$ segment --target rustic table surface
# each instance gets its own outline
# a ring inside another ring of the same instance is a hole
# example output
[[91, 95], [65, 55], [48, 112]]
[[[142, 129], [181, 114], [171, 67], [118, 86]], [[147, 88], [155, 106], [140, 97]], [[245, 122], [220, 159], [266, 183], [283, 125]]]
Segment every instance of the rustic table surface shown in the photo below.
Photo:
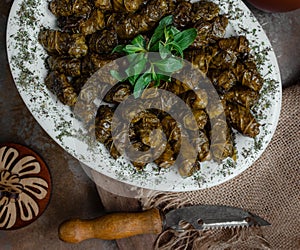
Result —
[[[6, 25], [9, 12], [13, 0], [0, 0], [0, 7], [0, 60], [0, 143], [10, 142], [22, 144], [29, 147], [42, 156], [49, 168], [52, 176], [53, 187], [51, 200], [44, 214], [36, 221], [27, 227], [14, 231], [0, 231], [0, 249], [99, 249], [103, 250], [124, 249], [152, 249], [152, 245], [155, 239], [154, 235], [132, 237], [132, 238], [115, 241], [107, 241], [95, 239], [85, 241], [76, 245], [63, 242], [58, 239], [57, 230], [61, 222], [67, 219], [76, 217], [83, 218], [92, 218], [102, 215], [107, 211], [136, 211], [140, 209], [137, 200], [123, 197], [110, 193], [100, 187], [96, 187], [94, 183], [85, 173], [78, 162], [53, 141], [34, 119], [20, 97], [12, 79], [6, 55]], [[288, 86], [300, 79], [300, 10], [287, 13], [265, 13], [251, 7], [252, 11], [265, 30], [275, 50], [281, 72], [283, 86]]]

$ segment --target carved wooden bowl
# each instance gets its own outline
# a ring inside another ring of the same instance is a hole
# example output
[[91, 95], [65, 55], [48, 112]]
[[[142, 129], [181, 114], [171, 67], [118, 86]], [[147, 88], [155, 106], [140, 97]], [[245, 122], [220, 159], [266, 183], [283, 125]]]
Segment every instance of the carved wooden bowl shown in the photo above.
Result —
[[49, 203], [51, 191], [51, 179], [49, 171], [43, 160], [34, 152], [30, 149], [18, 144], [9, 143], [5, 144], [0, 144], [0, 230], [11, 230], [20, 228], [28, 225], [37, 219], [44, 211]]

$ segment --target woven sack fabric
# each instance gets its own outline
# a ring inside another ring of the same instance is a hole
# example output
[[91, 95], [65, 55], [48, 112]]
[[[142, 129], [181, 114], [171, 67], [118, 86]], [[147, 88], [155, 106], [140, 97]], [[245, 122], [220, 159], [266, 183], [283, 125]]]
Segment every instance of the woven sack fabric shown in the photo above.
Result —
[[155, 206], [165, 211], [185, 205], [208, 204], [218, 204], [239, 207], [258, 215], [271, 223], [271, 226], [248, 229], [230, 229], [202, 232], [192, 229], [188, 230], [184, 233], [180, 233], [169, 231], [164, 232], [158, 239], [156, 243], [156, 249], [300, 249], [300, 118], [300, 83], [283, 90], [282, 108], [278, 126], [272, 140], [263, 155], [249, 168], [241, 174], [226, 183], [207, 189], [197, 191], [180, 193], [161, 193], [155, 192], [141, 201], [146, 209]]

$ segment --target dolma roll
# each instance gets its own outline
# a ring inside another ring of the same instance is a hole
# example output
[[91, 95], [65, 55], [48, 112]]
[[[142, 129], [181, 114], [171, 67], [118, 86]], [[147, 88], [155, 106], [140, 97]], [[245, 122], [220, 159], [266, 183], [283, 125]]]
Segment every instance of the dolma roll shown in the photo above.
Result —
[[67, 55], [71, 57], [79, 58], [86, 55], [88, 51], [88, 47], [86, 44], [85, 37], [80, 34], [71, 34], [63, 32], [56, 30], [44, 29], [40, 31], [38, 38], [40, 43], [44, 48], [50, 55]]
[[192, 4], [192, 22], [194, 23], [200, 20], [209, 21], [213, 19], [219, 15], [220, 9], [218, 5], [212, 2], [200, 1]]
[[192, 140], [196, 140], [193, 142], [195, 146], [196, 144], [196, 151], [198, 152], [197, 156], [199, 161], [202, 162], [211, 160], [210, 145], [208, 137], [205, 131], [206, 130], [199, 130], [198, 132], [198, 136]]
[[183, 29], [191, 25], [192, 17], [191, 18], [192, 7], [192, 3], [191, 3], [187, 1], [180, 1], [177, 5], [173, 13], [172, 12], [174, 26], [178, 28], [179, 29]]
[[172, 77], [171, 82], [167, 82], [158, 87], [164, 89], [173, 93], [177, 95], [181, 94], [191, 89], [184, 83], [178, 80], [178, 79], [173, 78]]
[[71, 81], [71, 83], [74, 88], [76, 93], [79, 94], [84, 86], [88, 81], [89, 77], [88, 75], [81, 75], [78, 77], [73, 77]]
[[162, 130], [163, 132], [162, 127], [159, 119], [156, 115], [149, 111], [145, 110], [145, 111], [140, 112], [134, 117], [132, 121], [133, 127], [141, 142], [151, 147], [155, 148], [160, 146], [162, 142], [163, 135]]
[[175, 142], [180, 141], [181, 133], [180, 135], [181, 131], [179, 126], [175, 119], [170, 115], [168, 114], [166, 114], [161, 120], [162, 127], [165, 134], [168, 140], [168, 141], [171, 145]]
[[254, 67], [253, 64], [248, 63], [249, 67], [246, 65], [238, 61], [235, 66], [231, 68], [232, 71], [235, 75], [238, 80], [242, 85], [251, 89], [257, 92], [259, 92], [263, 85], [263, 79], [257, 69], [255, 65]]
[[51, 70], [53, 71], [57, 71], [66, 75], [66, 76], [77, 77], [81, 75], [81, 60], [77, 58], [72, 58], [60, 56], [50, 56], [47, 60], [48, 65]]
[[[199, 109], [193, 109], [191, 114], [185, 114], [183, 118], [184, 123], [184, 127], [190, 130], [195, 130], [204, 129], [204, 128], [208, 121], [208, 116], [205, 110]], [[194, 126], [194, 122], [192, 121], [196, 121], [196, 125], [198, 126]]]
[[223, 93], [229, 91], [232, 87], [236, 85], [238, 80], [234, 73], [233, 74], [232, 70], [220, 70], [216, 69], [212, 70], [212, 69], [208, 72], [208, 76], [216, 88], [219, 93]]
[[112, 30], [102, 30], [104, 31], [100, 31], [93, 34], [91, 36], [88, 43], [89, 47], [89, 49], [93, 52], [101, 54], [104, 53], [111, 53], [111, 52], [118, 44], [118, 40], [116, 32]]
[[103, 100], [108, 103], [115, 104], [121, 103], [122, 102], [128, 98], [132, 93], [133, 92], [132, 85], [128, 82], [120, 83], [119, 83], [112, 87], [109, 91], [105, 96]]
[[114, 143], [113, 142], [112, 138], [111, 138], [104, 144], [106, 148], [109, 152], [111, 156], [115, 159], [119, 158], [121, 155], [117, 149]]
[[112, 11], [113, 9], [112, 4], [112, 0], [94, 0], [94, 3], [95, 7], [104, 11]]
[[191, 48], [201, 48], [201, 47], [217, 41], [219, 39], [224, 37], [228, 23], [228, 19], [225, 15], [221, 15], [216, 17], [209, 21], [206, 21], [201, 19], [196, 23], [194, 24], [194, 28], [198, 29], [197, 30], [197, 36], [192, 45], [191, 44]]
[[180, 165], [178, 167], [179, 174], [183, 177], [187, 177], [190, 176], [197, 171], [200, 170], [200, 164], [197, 158], [198, 153], [191, 143], [187, 140], [187, 138], [182, 137], [181, 140], [181, 146], [180, 151], [181, 155], [177, 156], [180, 157], [179, 162]]
[[[117, 55], [113, 54], [105, 54], [101, 55], [96, 53], [92, 53], [87, 55], [82, 59], [82, 74], [89, 75], [91, 75], [106, 65], [113, 62], [116, 58], [117, 60]], [[115, 79], [111, 76], [110, 72], [103, 72], [101, 72], [106, 74], [105, 75], [106, 79], [111, 81], [115, 83]], [[118, 68], [114, 68], [115, 70]]]
[[211, 69], [215, 69], [222, 70], [228, 69], [234, 67], [235, 64], [237, 60], [237, 57], [235, 53], [231, 51], [226, 51], [220, 50], [212, 59], [209, 66]]
[[79, 24], [79, 32], [86, 36], [87, 35], [89, 35], [99, 30], [100, 30], [104, 29], [105, 25], [105, 18], [104, 13], [100, 10], [95, 9], [91, 14], [89, 18]]
[[260, 128], [259, 130], [260, 125], [256, 120], [254, 116], [252, 115], [250, 110], [242, 105], [229, 102], [228, 103], [227, 101], [225, 110], [226, 116], [230, 125], [244, 135], [248, 136], [253, 138], [259, 134]]
[[186, 59], [192, 63], [193, 67], [197, 68], [205, 75], [208, 73], [211, 61], [215, 55], [216, 56], [219, 52], [219, 48], [216, 46], [204, 46], [199, 48], [190, 50], [186, 52], [185, 53]]
[[232, 88], [232, 89], [224, 94], [223, 97], [227, 102], [231, 102], [234, 103], [239, 104], [247, 108], [251, 108], [253, 105], [257, 103], [259, 97], [259, 93], [249, 88], [241, 86], [239, 86]]
[[168, 168], [172, 166], [175, 162], [176, 158], [174, 155], [174, 152], [170, 144], [168, 143], [163, 153], [156, 159], [153, 161], [161, 168]]
[[49, 8], [52, 13], [56, 16], [60, 17], [61, 16], [72, 16], [70, 15], [79, 16], [84, 16], [88, 15], [91, 11], [92, 9], [92, 5], [91, 5], [89, 0], [52, 0], [49, 5]]
[[95, 120], [95, 133], [96, 139], [102, 143], [106, 143], [111, 137], [111, 127], [113, 115], [113, 109], [110, 107], [106, 105], [103, 105], [99, 107]]
[[205, 109], [207, 105], [208, 101], [208, 96], [205, 90], [199, 89], [198, 89], [194, 91], [193, 90], [189, 90], [179, 95], [180, 98], [188, 105], [193, 109], [197, 110], [200, 109]]
[[231, 135], [231, 131], [226, 121], [221, 119], [216, 118], [212, 123], [213, 124], [211, 130], [214, 130], [214, 133], [210, 133], [211, 141], [210, 149], [211, 153], [213, 159], [219, 162], [227, 158], [227, 157], [231, 157], [235, 154], [234, 153], [233, 139]]
[[218, 41], [218, 45], [220, 49], [224, 50], [228, 50], [233, 51], [237, 53], [243, 53], [241, 54], [250, 53], [249, 42], [245, 36], [238, 36], [236, 37], [223, 38], [219, 40]]
[[128, 12], [128, 13], [132, 12], [136, 12], [144, 4], [145, 0], [95, 0], [94, 5], [95, 3], [95, 7], [105, 11], [124, 12]]
[[45, 80], [45, 83], [47, 87], [52, 93], [56, 95], [59, 100], [64, 104], [70, 106], [74, 106], [76, 103], [77, 99], [77, 95], [73, 87], [66, 76], [56, 71], [51, 71], [47, 76]]
[[121, 39], [130, 39], [134, 38], [138, 34], [147, 32], [154, 28], [155, 26], [161, 19], [163, 17], [171, 12], [173, 3], [172, 0], [150, 0], [147, 4], [141, 11], [136, 13], [130, 14], [118, 14], [112, 15], [109, 22], [113, 27], [116, 31], [118, 35]]

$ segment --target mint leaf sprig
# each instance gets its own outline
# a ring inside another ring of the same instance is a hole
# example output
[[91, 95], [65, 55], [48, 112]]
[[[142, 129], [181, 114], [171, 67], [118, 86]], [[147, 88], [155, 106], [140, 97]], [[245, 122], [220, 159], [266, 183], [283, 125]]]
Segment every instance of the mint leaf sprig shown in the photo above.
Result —
[[[178, 30], [173, 24], [173, 16], [169, 15], [162, 19], [148, 42], [146, 40], [142, 35], [138, 35], [132, 40], [130, 44], [116, 46], [112, 52], [125, 53], [128, 57], [129, 65], [127, 69], [125, 70], [126, 76], [122, 77], [117, 71], [111, 70], [111, 75], [119, 81], [123, 81], [128, 80], [134, 87], [133, 93], [135, 98], [139, 97], [145, 88], [152, 82], [154, 82], [154, 86], [159, 86], [161, 81], [170, 81], [171, 74], [183, 68], [183, 51], [189, 47], [194, 41], [197, 35], [197, 32], [195, 28], [191, 28], [183, 31]], [[149, 58], [148, 56], [148, 52], [159, 52], [157, 56]]]

